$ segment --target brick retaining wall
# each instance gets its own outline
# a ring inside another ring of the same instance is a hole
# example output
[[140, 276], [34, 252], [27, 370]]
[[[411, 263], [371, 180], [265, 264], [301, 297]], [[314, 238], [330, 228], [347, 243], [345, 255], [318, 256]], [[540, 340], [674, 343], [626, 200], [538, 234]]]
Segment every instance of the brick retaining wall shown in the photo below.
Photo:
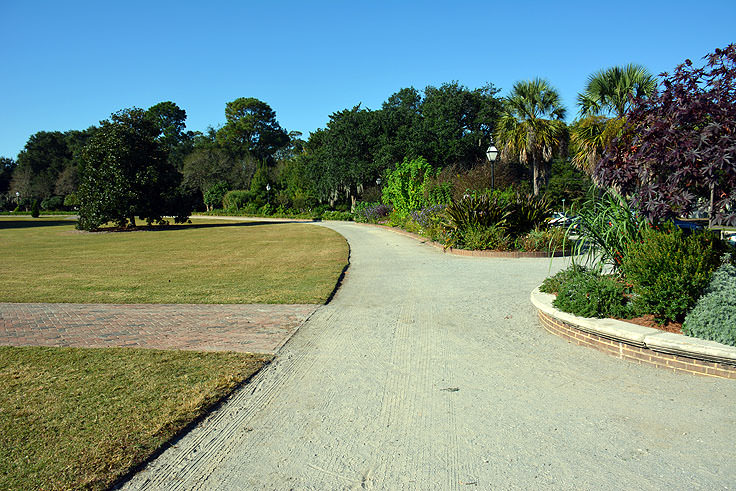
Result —
[[630, 344], [583, 331], [573, 325], [553, 317], [541, 310], [537, 309], [540, 322], [547, 331], [563, 338], [578, 345], [590, 347], [611, 355], [634, 362], [652, 365], [674, 371], [721, 378], [736, 379], [736, 366], [725, 363], [718, 363], [658, 352], [645, 347], [640, 347]]

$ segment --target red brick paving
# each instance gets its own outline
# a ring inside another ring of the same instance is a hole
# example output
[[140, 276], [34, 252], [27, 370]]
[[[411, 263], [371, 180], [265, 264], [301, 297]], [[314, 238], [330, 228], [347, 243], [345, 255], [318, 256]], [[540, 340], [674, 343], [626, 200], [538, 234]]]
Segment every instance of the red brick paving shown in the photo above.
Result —
[[141, 348], [275, 353], [319, 305], [277, 305], [255, 304], [238, 305], [144, 304], [123, 305], [111, 304], [51, 304], [29, 303], [0, 303], [0, 345], [82, 347], [137, 347]]

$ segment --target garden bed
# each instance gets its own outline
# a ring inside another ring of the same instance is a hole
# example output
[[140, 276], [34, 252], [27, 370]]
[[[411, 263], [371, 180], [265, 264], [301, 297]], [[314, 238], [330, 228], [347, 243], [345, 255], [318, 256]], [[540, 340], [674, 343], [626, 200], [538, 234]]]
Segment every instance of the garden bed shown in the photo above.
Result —
[[400, 228], [379, 224], [363, 223], [363, 225], [387, 229], [399, 234], [418, 240], [426, 244], [442, 250], [446, 253], [463, 256], [486, 257], [511, 258], [541, 258], [570, 256], [572, 253], [572, 248], [561, 251], [550, 252], [544, 251], [508, 251], [486, 250], [470, 250], [447, 247], [443, 244], [429, 239], [419, 234], [407, 231]]
[[552, 304], [555, 295], [540, 292], [538, 288], [531, 293], [531, 302], [537, 310], [540, 322], [547, 331], [576, 344], [593, 348], [622, 359], [656, 366], [679, 372], [684, 372], [723, 378], [736, 379], [736, 348], [711, 341], [703, 340], [615, 319], [602, 319], [579, 317], [556, 309]]

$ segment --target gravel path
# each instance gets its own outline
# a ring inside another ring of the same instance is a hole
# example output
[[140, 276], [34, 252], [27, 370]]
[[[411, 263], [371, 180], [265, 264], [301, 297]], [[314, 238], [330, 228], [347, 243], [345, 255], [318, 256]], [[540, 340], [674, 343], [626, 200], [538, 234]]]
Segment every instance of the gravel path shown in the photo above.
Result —
[[[127, 483], [130, 489], [434, 489], [623, 488], [650, 489], [724, 489], [736, 487], [734, 381], [675, 374], [654, 367], [637, 365], [568, 343], [543, 331], [528, 300], [529, 293], [549, 273], [551, 262], [545, 259], [458, 258], [385, 230], [344, 223], [328, 223], [330, 227], [345, 235], [351, 244], [351, 265], [341, 289], [330, 304], [319, 309], [280, 352], [277, 359], [220, 409]], [[563, 265], [563, 260], [554, 260], [553, 271]]]

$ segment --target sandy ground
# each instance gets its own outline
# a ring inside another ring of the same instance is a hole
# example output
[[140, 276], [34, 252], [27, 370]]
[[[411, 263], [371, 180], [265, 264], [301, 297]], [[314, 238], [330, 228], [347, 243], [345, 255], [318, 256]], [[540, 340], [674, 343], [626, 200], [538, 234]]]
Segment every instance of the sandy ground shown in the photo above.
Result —
[[527, 489], [531, 488], [598, 489], [726, 489], [736, 487], [734, 444], [736, 440], [736, 382], [674, 373], [653, 367], [633, 364], [562, 340], [543, 331], [528, 300], [529, 292], [549, 274], [564, 266], [565, 260], [455, 257], [389, 231], [347, 223], [325, 223], [345, 236], [351, 244], [351, 264], [342, 287], [330, 304], [319, 309], [281, 351], [277, 359], [228, 402], [126, 484], [128, 489]]

